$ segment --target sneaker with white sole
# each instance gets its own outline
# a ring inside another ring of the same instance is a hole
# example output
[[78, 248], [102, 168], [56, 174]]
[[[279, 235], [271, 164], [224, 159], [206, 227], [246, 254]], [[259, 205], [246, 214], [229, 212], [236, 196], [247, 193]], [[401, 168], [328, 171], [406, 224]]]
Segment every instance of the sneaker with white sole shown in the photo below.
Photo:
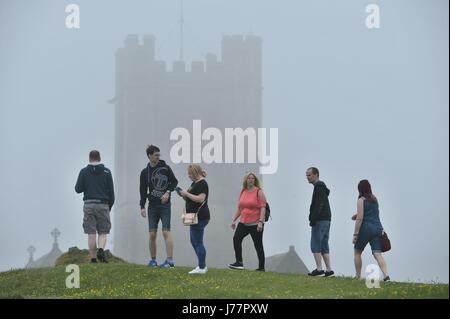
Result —
[[318, 276], [320, 277], [325, 276], [325, 271], [321, 270], [314, 269], [312, 272], [308, 273], [308, 276]]
[[206, 274], [208, 272], [208, 268], [206, 267], [202, 269], [198, 267], [196, 267], [196, 268], [189, 272], [187, 273], [192, 275], [197, 274]]
[[243, 270], [244, 268], [243, 263], [241, 262], [237, 262], [233, 263], [228, 265], [228, 266], [230, 269]]
[[153, 268], [157, 267], [158, 265], [156, 260], [155, 259], [151, 259], [148, 263], [148, 267]]
[[325, 273], [324, 277], [333, 277], [335, 276], [334, 271], [330, 270], [331, 271], [325, 271]]
[[172, 261], [165, 260], [160, 266], [160, 268], [167, 268], [165, 269], [174, 268], [175, 266], [173, 259]]

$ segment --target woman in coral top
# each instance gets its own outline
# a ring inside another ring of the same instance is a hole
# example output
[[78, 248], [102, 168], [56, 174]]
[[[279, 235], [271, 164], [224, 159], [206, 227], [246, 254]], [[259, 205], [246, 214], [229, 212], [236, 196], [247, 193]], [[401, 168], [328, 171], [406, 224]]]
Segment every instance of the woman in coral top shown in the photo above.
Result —
[[[260, 271], [265, 271], [265, 256], [263, 246], [263, 233], [265, 217], [266, 199], [264, 192], [260, 187], [260, 181], [254, 173], [248, 173], [245, 177], [243, 183], [243, 188], [240, 194], [238, 208], [232, 219], [231, 227], [235, 232], [233, 239], [236, 260], [235, 263], [229, 265], [229, 268], [234, 269], [244, 269], [242, 254], [242, 242], [245, 237], [250, 234], [254, 243], [259, 261], [259, 267], [255, 270]], [[239, 217], [239, 222], [236, 228], [236, 221]]]

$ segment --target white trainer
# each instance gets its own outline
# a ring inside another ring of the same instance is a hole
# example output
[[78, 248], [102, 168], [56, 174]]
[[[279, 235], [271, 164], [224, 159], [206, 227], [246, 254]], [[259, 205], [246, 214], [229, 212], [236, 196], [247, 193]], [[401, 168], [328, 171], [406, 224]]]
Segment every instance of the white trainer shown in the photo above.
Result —
[[206, 274], [208, 270], [208, 268], [206, 267], [203, 269], [198, 268], [200, 267], [196, 267], [196, 268], [189, 272], [188, 274]]

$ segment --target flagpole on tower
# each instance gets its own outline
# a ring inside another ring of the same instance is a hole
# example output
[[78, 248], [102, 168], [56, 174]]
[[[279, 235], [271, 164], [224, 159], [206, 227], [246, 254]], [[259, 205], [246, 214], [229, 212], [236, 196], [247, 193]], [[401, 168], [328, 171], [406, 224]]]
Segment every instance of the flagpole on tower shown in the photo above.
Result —
[[183, 0], [180, 0], [180, 21], [179, 19], [180, 25], [180, 61], [183, 61], [183, 22], [184, 24], [183, 15]]

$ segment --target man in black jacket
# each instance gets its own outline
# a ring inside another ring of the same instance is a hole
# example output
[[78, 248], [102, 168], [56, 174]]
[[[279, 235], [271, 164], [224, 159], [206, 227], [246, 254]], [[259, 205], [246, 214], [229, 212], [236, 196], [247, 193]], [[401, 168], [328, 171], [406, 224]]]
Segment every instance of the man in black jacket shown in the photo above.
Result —
[[[83, 208], [84, 214], [83, 225], [84, 231], [88, 236], [88, 245], [91, 262], [96, 263], [98, 258], [100, 262], [107, 262], [105, 257], [104, 250], [106, 245], [107, 235], [111, 230], [110, 212], [115, 200], [112, 175], [110, 170], [100, 163], [101, 160], [99, 151], [94, 150], [89, 153], [89, 164], [80, 171], [75, 187], [77, 193], [84, 193], [84, 204]], [[98, 234], [98, 246], [97, 243], [97, 232]]]
[[[335, 275], [331, 269], [329, 253], [329, 247], [328, 243], [331, 218], [331, 212], [328, 198], [330, 191], [326, 186], [325, 183], [319, 180], [319, 171], [316, 167], [311, 167], [306, 171], [306, 175], [308, 182], [314, 185], [314, 189], [310, 208], [309, 221], [312, 228], [311, 235], [311, 248], [316, 264], [316, 269], [309, 273], [310, 276], [323, 276], [327, 277]], [[326, 266], [326, 272], [322, 268], [322, 257]]]
[[163, 236], [166, 244], [167, 259], [159, 266], [162, 268], [174, 268], [173, 253], [173, 242], [170, 230], [171, 210], [170, 195], [177, 185], [178, 181], [175, 176], [171, 168], [162, 160], [160, 160], [160, 149], [153, 145], [149, 145], [146, 151], [149, 162], [140, 175], [140, 205], [142, 217], [146, 217], [145, 205], [147, 200], [149, 201], [148, 208], [149, 236], [150, 256], [149, 267], [157, 267], [156, 256], [156, 236], [159, 222], [161, 219]]

